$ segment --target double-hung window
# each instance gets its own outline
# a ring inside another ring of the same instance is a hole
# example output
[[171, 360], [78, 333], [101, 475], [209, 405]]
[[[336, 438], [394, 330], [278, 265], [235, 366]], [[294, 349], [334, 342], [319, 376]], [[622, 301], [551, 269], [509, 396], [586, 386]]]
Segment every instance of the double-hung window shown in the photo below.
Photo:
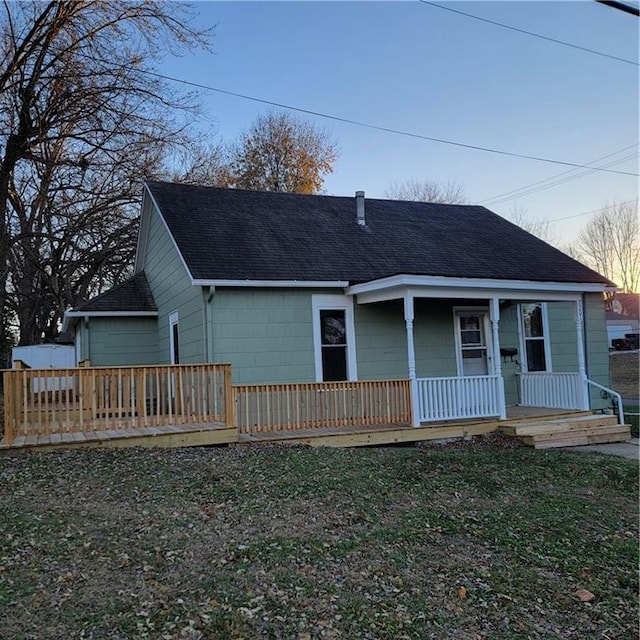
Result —
[[355, 356], [355, 335], [353, 321], [353, 305], [351, 297], [335, 295], [315, 295], [312, 301], [314, 337], [316, 381], [341, 381], [357, 379]]
[[548, 337], [548, 327], [546, 311], [546, 305], [542, 303], [530, 303], [520, 305], [520, 319], [521, 337], [523, 346], [525, 370], [530, 372], [543, 371], [549, 371], [551, 368]]

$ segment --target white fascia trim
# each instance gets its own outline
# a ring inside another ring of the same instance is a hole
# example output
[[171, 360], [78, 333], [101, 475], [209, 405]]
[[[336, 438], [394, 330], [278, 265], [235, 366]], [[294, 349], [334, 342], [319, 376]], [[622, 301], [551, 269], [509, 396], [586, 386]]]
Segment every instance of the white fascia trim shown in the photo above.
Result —
[[349, 286], [349, 281], [315, 281], [293, 280], [256, 280], [206, 279], [192, 279], [192, 284], [196, 286], [235, 287], [277, 288], [340, 288], [344, 289]]
[[511, 280], [459, 278], [436, 276], [398, 275], [349, 286], [347, 293], [353, 295], [400, 287], [413, 287], [458, 288], [496, 290], [540, 291], [575, 293], [590, 292], [603, 292], [611, 288], [606, 285], [599, 283], [574, 283], [546, 282]]
[[[159, 207], [147, 185], [145, 185], [145, 189], [149, 196], [170, 239], [188, 276], [193, 284], [193, 277], [181, 252], [179, 249], [175, 239], [169, 228], [167, 223]], [[151, 211], [148, 218], [151, 219]], [[138, 266], [136, 258], [136, 267]], [[141, 269], [143, 269], [143, 265]]]
[[144, 187], [139, 226], [134, 266], [134, 274], [140, 273], [144, 270], [144, 266], [146, 255], [146, 250], [148, 239], [152, 203], [149, 201], [150, 193], [145, 183]]
[[92, 317], [158, 317], [158, 311], [68, 311], [64, 313], [65, 317], [77, 318]]
[[100, 312], [96, 311], [75, 311], [69, 310], [64, 313], [61, 331], [65, 332], [75, 325], [77, 319], [93, 317], [158, 317], [158, 311], [132, 311], [128, 312], [124, 311], [104, 311]]

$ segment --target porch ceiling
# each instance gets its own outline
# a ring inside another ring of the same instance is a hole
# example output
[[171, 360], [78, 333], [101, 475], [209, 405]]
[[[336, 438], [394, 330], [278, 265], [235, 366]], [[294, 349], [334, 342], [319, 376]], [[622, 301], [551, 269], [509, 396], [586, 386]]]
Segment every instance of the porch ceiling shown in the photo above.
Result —
[[346, 289], [347, 294], [355, 296], [359, 304], [365, 304], [409, 297], [420, 298], [429, 298], [508, 299], [545, 301], [568, 300], [579, 300], [582, 293], [602, 293], [609, 289], [606, 285], [599, 283], [573, 283], [457, 278], [401, 274], [351, 286]]

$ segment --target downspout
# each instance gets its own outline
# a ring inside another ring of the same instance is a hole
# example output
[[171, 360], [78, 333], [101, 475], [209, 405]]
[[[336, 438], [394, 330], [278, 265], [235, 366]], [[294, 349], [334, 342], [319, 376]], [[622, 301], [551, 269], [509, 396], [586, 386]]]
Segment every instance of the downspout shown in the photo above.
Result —
[[202, 286], [203, 302], [203, 347], [204, 363], [213, 363], [213, 349], [212, 320], [211, 303], [215, 294], [215, 287], [211, 286]]
[[83, 341], [86, 345], [86, 355], [84, 352], [83, 346], [81, 343], [81, 352], [82, 360], [91, 360], [91, 351], [90, 346], [91, 338], [90, 340], [89, 316], [83, 316], [84, 337]]

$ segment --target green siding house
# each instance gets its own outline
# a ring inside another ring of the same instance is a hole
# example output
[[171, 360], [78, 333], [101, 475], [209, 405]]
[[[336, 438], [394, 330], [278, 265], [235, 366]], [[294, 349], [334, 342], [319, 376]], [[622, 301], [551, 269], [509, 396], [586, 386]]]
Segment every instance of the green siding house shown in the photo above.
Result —
[[410, 379], [414, 404], [413, 424], [459, 417], [505, 416], [506, 406], [517, 404], [575, 409], [597, 408], [602, 387], [609, 385], [607, 336], [602, 293], [615, 285], [595, 272], [483, 207], [367, 199], [358, 191], [355, 198], [255, 192], [151, 182], [145, 186], [134, 278], [66, 313], [65, 326], [75, 332], [77, 360], [89, 360], [92, 366], [219, 362], [232, 364], [234, 384], [359, 380]]

